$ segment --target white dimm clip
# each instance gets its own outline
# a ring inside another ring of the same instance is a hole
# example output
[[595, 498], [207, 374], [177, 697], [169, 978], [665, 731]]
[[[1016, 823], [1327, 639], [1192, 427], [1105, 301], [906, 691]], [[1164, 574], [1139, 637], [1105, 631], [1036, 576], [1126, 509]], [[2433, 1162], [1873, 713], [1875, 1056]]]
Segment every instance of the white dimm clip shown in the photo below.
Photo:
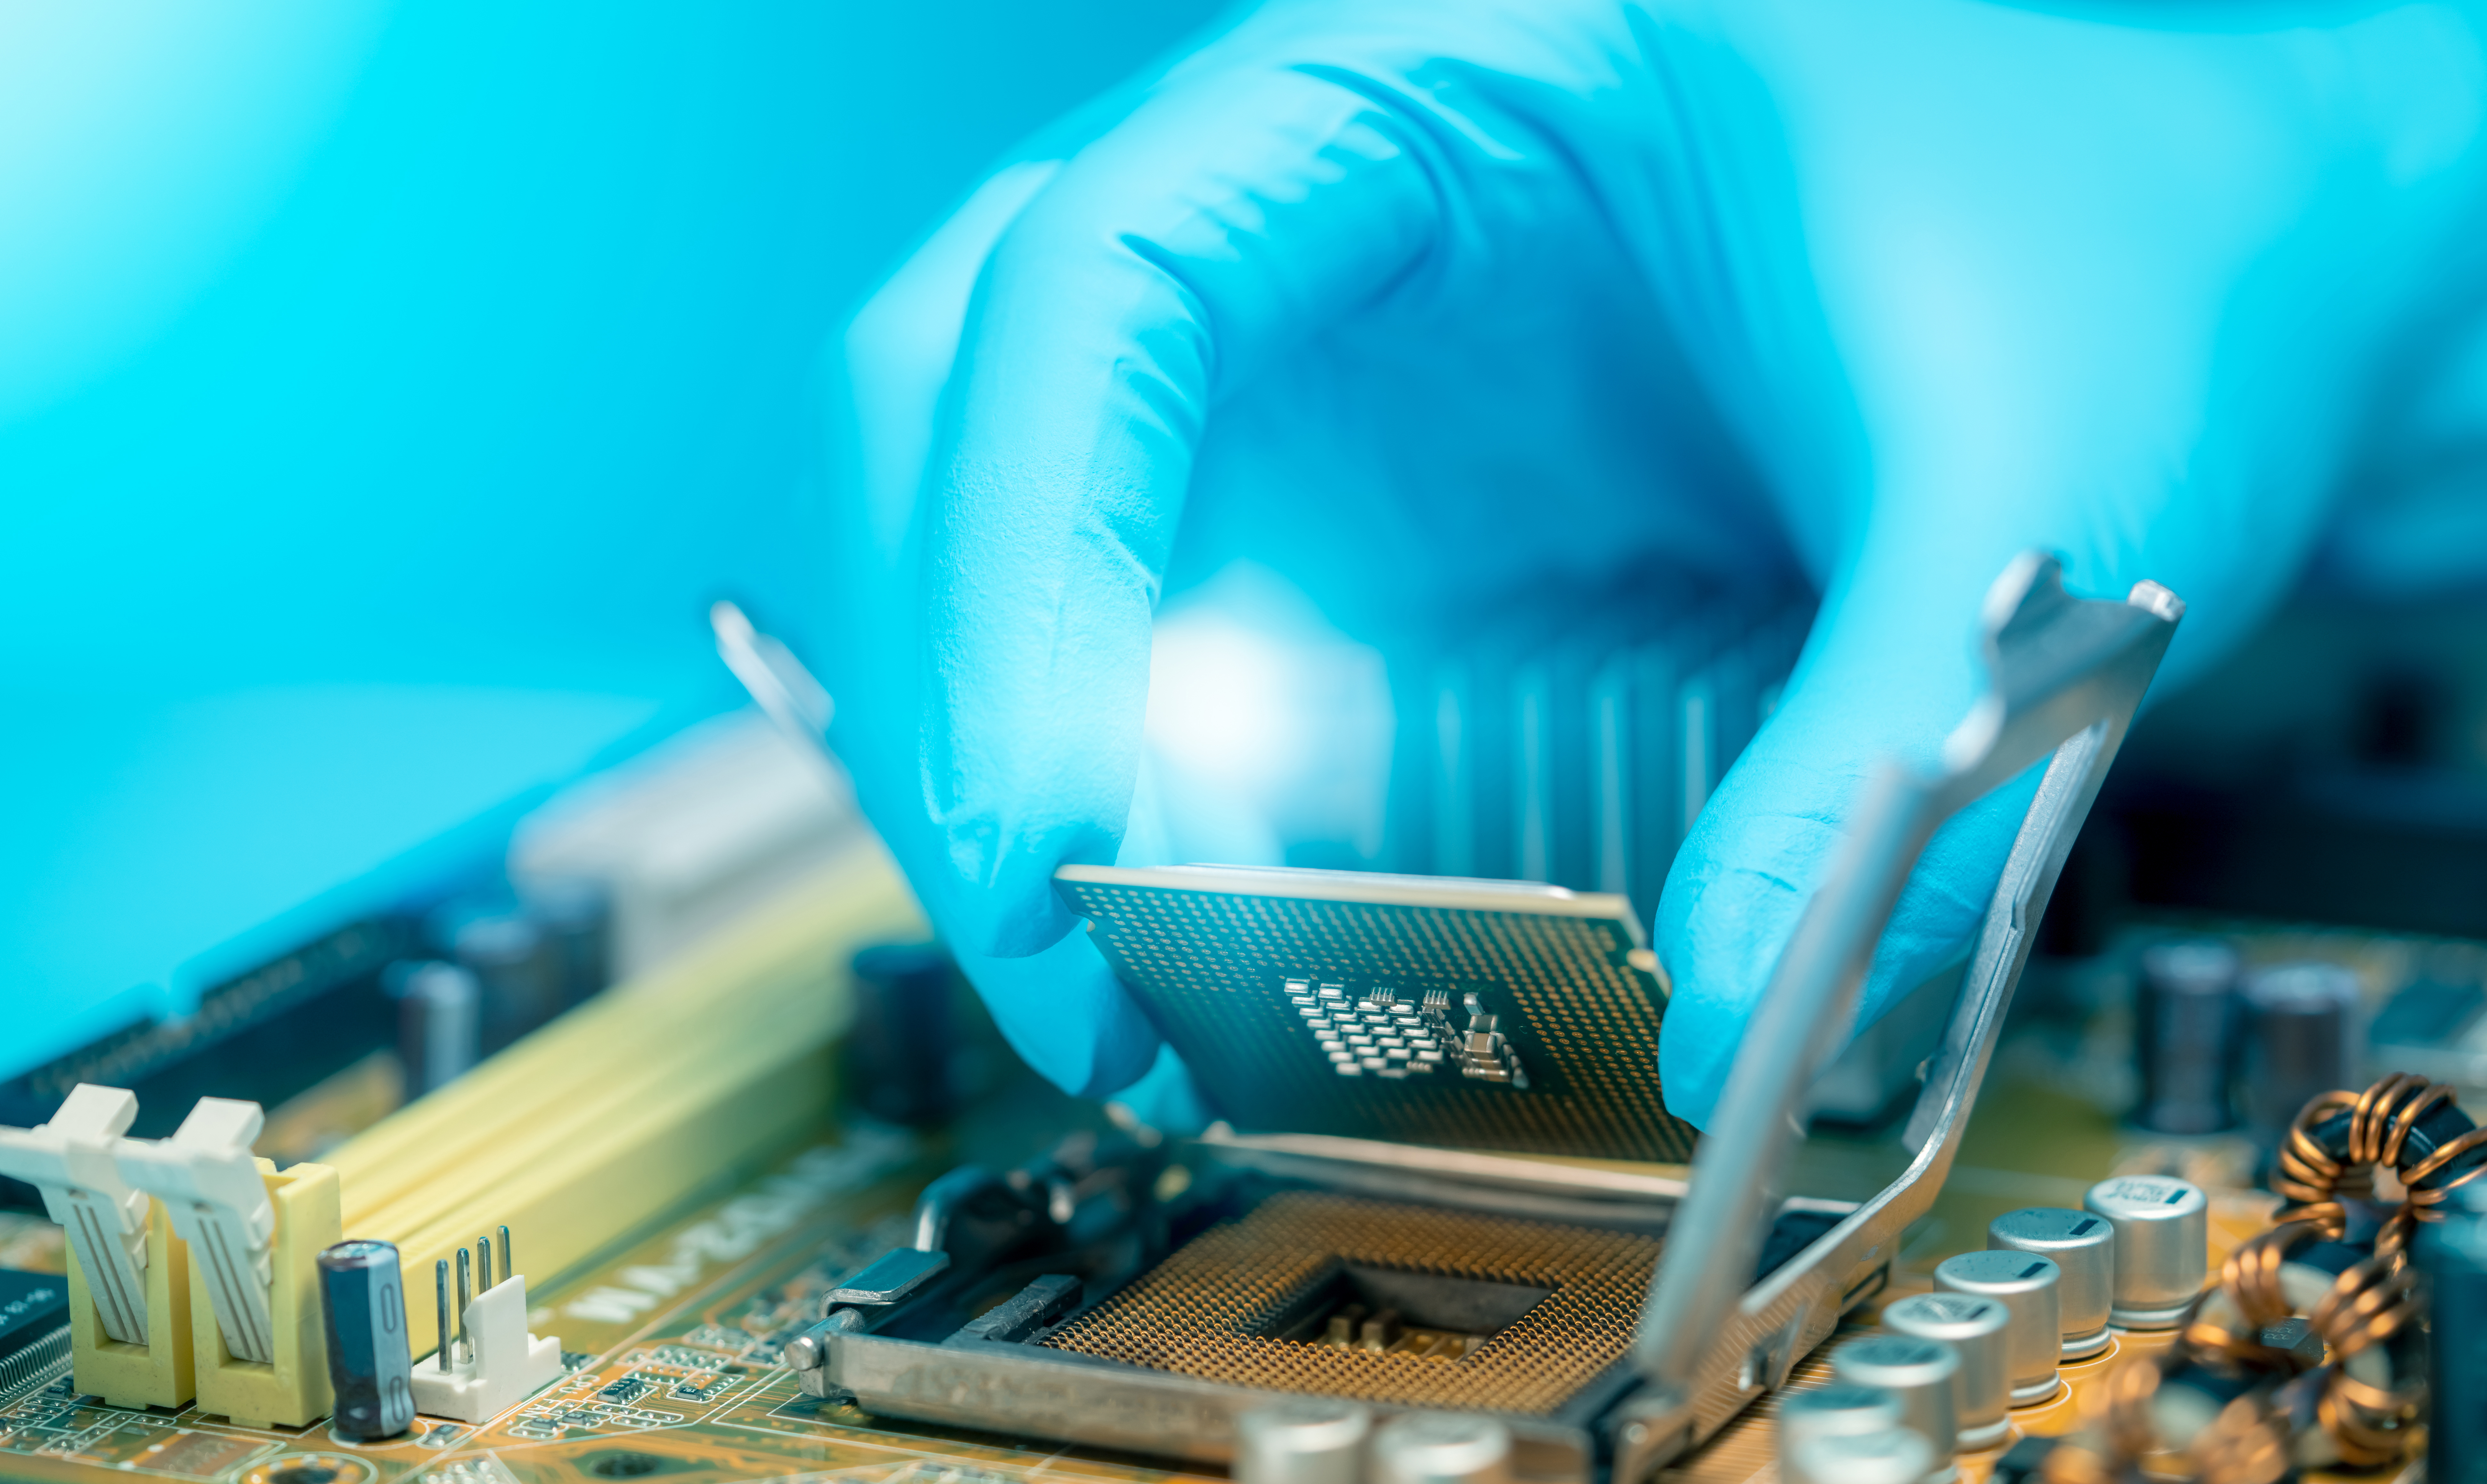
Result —
[[250, 1148], [265, 1121], [260, 1105], [243, 1101], [203, 1097], [172, 1136], [162, 1141], [120, 1140], [116, 1156], [126, 1180], [163, 1201], [175, 1226], [199, 1263], [227, 1350], [236, 1359], [271, 1364], [274, 1358], [271, 1297], [275, 1211]]
[[149, 1343], [145, 1274], [149, 1259], [147, 1192], [130, 1189], [117, 1166], [113, 1151], [136, 1117], [139, 1103], [131, 1091], [79, 1082], [48, 1121], [32, 1129], [0, 1128], [0, 1172], [39, 1188], [50, 1218], [64, 1228], [89, 1287], [103, 1331], [110, 1340], [143, 1346]]

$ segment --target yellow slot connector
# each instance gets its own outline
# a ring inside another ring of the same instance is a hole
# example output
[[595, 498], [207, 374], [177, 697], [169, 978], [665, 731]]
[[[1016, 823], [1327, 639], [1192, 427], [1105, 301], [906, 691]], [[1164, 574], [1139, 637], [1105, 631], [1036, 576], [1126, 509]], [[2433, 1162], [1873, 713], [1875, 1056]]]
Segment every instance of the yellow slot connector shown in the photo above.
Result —
[[273, 1359], [267, 1363], [236, 1359], [228, 1349], [211, 1305], [204, 1299], [208, 1277], [201, 1270], [202, 1256], [194, 1245], [189, 1255], [192, 1292], [200, 1296], [189, 1315], [196, 1364], [196, 1396], [200, 1411], [223, 1414], [237, 1425], [300, 1427], [328, 1414], [331, 1398], [317, 1265], [318, 1252], [341, 1240], [339, 1184], [333, 1167], [304, 1162], [278, 1173], [269, 1161], [257, 1161], [275, 1214], [269, 1307], [272, 1318]]
[[927, 927], [879, 842], [859, 835], [854, 848], [734, 929], [641, 979], [617, 987], [330, 1152], [342, 1183], [346, 1233], [397, 1244], [402, 1253], [412, 1352], [419, 1358], [436, 1347], [433, 1265], [499, 1224], [513, 1228], [516, 1263], [535, 1292], [642, 1225], [732, 1180], [824, 1120], [834, 1092], [833, 1042], [851, 1017], [846, 961], [869, 942], [923, 937]]
[[33, 1130], [0, 1130], [8, 1167], [35, 1177], [50, 1210], [70, 1222], [68, 1277], [74, 1380], [80, 1387], [119, 1406], [178, 1408], [190, 1402], [247, 1425], [304, 1426], [326, 1414], [331, 1403], [316, 1255], [340, 1238], [337, 1179], [330, 1167], [303, 1162], [283, 1173], [247, 1150], [265, 1121], [257, 1104], [201, 1098], [172, 1138], [126, 1139], [138, 1102], [128, 1090], [79, 1083], [51, 1121]]
[[196, 1395], [192, 1330], [189, 1313], [191, 1268], [186, 1246], [173, 1229], [163, 1202], [151, 1199], [148, 1231], [149, 1261], [145, 1274], [145, 1301], [151, 1320], [145, 1345], [115, 1340], [105, 1334], [96, 1302], [74, 1250], [68, 1253], [67, 1279], [70, 1307], [73, 1383], [81, 1392], [101, 1395], [109, 1405], [127, 1409], [183, 1407]]

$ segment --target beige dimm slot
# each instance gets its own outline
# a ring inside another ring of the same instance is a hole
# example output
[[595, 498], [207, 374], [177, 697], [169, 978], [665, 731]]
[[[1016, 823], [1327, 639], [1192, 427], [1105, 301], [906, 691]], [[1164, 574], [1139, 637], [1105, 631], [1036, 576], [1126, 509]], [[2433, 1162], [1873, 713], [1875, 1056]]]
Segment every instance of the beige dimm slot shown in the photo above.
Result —
[[517, 1266], [539, 1288], [629, 1233], [775, 1155], [825, 1118], [835, 1087], [830, 1049], [851, 1016], [846, 965], [855, 949], [875, 941], [924, 938], [930, 930], [879, 843], [867, 839], [714, 940], [560, 1019], [453, 1083], [365, 1131], [327, 1156], [342, 1180], [346, 1235], [395, 1242], [403, 1253], [409, 1338], [418, 1357], [435, 1347], [433, 1265], [500, 1223], [514, 1230]]

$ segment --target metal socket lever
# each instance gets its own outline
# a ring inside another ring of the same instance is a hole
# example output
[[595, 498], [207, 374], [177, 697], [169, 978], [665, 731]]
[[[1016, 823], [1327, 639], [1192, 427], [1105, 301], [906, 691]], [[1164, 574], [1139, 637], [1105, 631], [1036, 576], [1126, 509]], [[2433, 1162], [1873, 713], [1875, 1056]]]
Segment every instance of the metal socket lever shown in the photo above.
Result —
[[920, 1194], [914, 1211], [915, 1232], [912, 1247], [924, 1252], [946, 1252], [953, 1224], [973, 1200], [990, 1192], [1000, 1192], [1020, 1205], [1049, 1208], [1052, 1202], [1040, 1191], [1032, 1202], [1029, 1193], [1010, 1179], [971, 1163], [952, 1169], [929, 1184]]
[[827, 1381], [828, 1346], [835, 1334], [868, 1332], [878, 1316], [871, 1311], [888, 1309], [915, 1294], [951, 1265], [946, 1251], [895, 1248], [856, 1272], [824, 1297], [824, 1317], [784, 1345], [781, 1358], [794, 1370], [803, 1392], [820, 1398], [834, 1394]]
[[[1887, 1263], [1904, 1225], [1925, 1212], [1948, 1170], [2040, 917], [2072, 843], [2183, 614], [2183, 602], [2157, 582], [2138, 583], [2123, 602], [2075, 599], [2062, 588], [2060, 564], [2040, 552], [2017, 558], [1990, 591], [1982, 619], [1989, 689], [1946, 741], [1934, 771], [1887, 763], [1868, 783], [1822, 887], [1800, 917], [1734, 1061], [1644, 1307], [1632, 1360], [1651, 1386], [1624, 1407], [1614, 1476], [1625, 1484], [1646, 1478], [1725, 1421], [1753, 1347], [1767, 1335], [1789, 1334], [1802, 1351], [1828, 1335], [1859, 1277]], [[1758, 1285], [1750, 1277], [1780, 1196], [1807, 1086], [1846, 1041], [1870, 958], [1908, 878], [1937, 827], [1968, 805], [2039, 767], [2045, 767], [1973, 944], [1959, 999], [1906, 1131], [1914, 1161], [1891, 1184]]]
[[972, 1343], [1023, 1343], [1079, 1303], [1083, 1287], [1076, 1275], [1049, 1274], [1037, 1278], [1014, 1296], [970, 1321], [944, 1342], [953, 1345]]
[[833, 1334], [862, 1331], [863, 1324], [859, 1310], [850, 1308], [837, 1311], [811, 1326], [782, 1346], [781, 1358], [795, 1373], [800, 1389], [811, 1397], [827, 1398], [836, 1391], [827, 1383], [828, 1341]]
[[843, 788], [837, 765], [825, 746], [825, 734], [835, 713], [829, 693], [780, 640], [756, 630], [744, 613], [734, 602], [721, 601], [712, 606], [710, 616], [719, 657], [773, 724], [808, 756], [824, 765], [834, 783]]
[[824, 1318], [842, 1306], [883, 1306], [897, 1303], [911, 1296], [951, 1265], [946, 1251], [897, 1247], [851, 1275], [824, 1297], [823, 1306]]

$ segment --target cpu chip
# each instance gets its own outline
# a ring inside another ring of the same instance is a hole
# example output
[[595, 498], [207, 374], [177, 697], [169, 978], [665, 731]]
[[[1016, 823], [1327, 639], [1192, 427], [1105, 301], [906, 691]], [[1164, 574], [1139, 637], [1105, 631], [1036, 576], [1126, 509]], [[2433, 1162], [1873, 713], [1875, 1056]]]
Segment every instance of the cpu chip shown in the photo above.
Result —
[[1664, 999], [1638, 923], [1625, 898], [1520, 883], [1234, 867], [1121, 868], [1071, 866], [1056, 873], [1058, 890], [1088, 920], [1096, 943], [1222, 1112], [1240, 1127], [1494, 1150], [1685, 1162], [1694, 1132], [1663, 1108], [1657, 1051]]

